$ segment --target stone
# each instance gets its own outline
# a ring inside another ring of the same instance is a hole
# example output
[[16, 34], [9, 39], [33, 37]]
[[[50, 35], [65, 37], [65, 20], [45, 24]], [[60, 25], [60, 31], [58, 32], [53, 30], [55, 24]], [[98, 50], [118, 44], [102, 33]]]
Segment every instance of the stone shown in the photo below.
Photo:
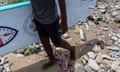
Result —
[[102, 64], [104, 65], [105, 69], [106, 70], [110, 69], [112, 62], [112, 61], [104, 59], [103, 61], [102, 59]]
[[114, 22], [120, 23], [120, 15], [116, 16], [115, 15]]
[[88, 64], [84, 66], [85, 70], [85, 71], [90, 72], [92, 71], [92, 69]]
[[101, 51], [102, 50], [100, 46], [98, 45], [94, 45], [93, 49], [92, 50], [97, 53]]
[[111, 40], [116, 41], [118, 40], [118, 37], [114, 35], [114, 36], [111, 37]]
[[103, 30], [106, 31], [110, 30], [109, 29], [108, 26], [104, 26]]
[[11, 72], [10, 65], [8, 64], [4, 64], [4, 68], [6, 72]]
[[96, 62], [95, 60], [91, 59], [88, 61], [88, 66], [89, 66], [94, 70], [98, 71], [100, 68], [100, 67]]
[[110, 14], [114, 17], [118, 15], [120, 15], [120, 12], [118, 11], [114, 11]]
[[0, 72], [3, 72], [3, 68], [4, 70], [3, 66], [0, 66]]
[[85, 65], [86, 65], [88, 61], [83, 58], [83, 55], [80, 59], [80, 60], [84, 66]]
[[19, 58], [21, 58], [25, 56], [23, 54], [19, 54], [19, 53], [15, 56]]
[[81, 64], [77, 63], [75, 63], [74, 66], [75, 70], [73, 71], [78, 72], [85, 72], [85, 70]]
[[112, 61], [111, 68], [112, 69], [116, 71], [118, 69], [120, 62], [116, 61], [114, 61], [113, 63]]
[[0, 0], [0, 6], [3, 6], [8, 4], [8, 0]]
[[87, 62], [89, 59], [90, 58], [86, 55], [83, 55], [83, 57]]
[[102, 53], [98, 53], [95, 60], [96, 60], [97, 63], [101, 63], [103, 59], [102, 57]]

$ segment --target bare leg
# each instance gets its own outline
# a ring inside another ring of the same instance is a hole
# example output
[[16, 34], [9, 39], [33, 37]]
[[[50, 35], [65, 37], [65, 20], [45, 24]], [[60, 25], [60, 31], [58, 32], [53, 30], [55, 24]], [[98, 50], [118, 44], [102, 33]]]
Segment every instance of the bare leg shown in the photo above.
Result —
[[55, 60], [55, 58], [53, 54], [53, 50], [50, 44], [49, 39], [48, 37], [44, 37], [46, 38], [42, 38], [41, 41], [48, 56], [51, 62]]

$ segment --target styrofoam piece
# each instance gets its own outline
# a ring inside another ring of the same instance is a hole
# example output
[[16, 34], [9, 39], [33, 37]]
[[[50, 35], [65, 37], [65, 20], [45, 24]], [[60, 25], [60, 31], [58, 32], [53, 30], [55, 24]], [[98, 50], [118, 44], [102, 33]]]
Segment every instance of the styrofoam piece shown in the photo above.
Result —
[[87, 54], [90, 58], [95, 59], [96, 55], [94, 52], [88, 52]]
[[20, 58], [25, 56], [22, 54], [18, 54], [17, 53], [16, 57]]
[[119, 47], [115, 46], [106, 46], [107, 49], [114, 50], [120, 50]]
[[91, 59], [88, 61], [88, 65], [93, 69], [97, 71], [101, 68], [100, 67], [96, 62], [95, 60]]

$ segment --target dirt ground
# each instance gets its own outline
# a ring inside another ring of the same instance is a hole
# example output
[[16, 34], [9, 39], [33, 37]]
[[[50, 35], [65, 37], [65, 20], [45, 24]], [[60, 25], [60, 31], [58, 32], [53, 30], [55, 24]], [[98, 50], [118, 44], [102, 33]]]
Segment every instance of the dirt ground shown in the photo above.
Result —
[[[57, 64], [53, 66], [46, 70], [44, 70], [42, 69], [43, 63], [44, 65], [47, 61], [48, 63], [48, 58], [45, 52], [43, 51], [41, 52], [37, 53], [39, 54], [34, 54], [27, 56], [19, 58], [15, 56], [17, 55], [15, 54], [13, 54], [11, 53], [5, 56], [8, 58], [8, 59], [11, 65], [12, 72], [62, 72], [60, 66]], [[86, 45], [84, 45], [80, 38], [79, 34], [76, 34], [73, 29], [70, 29], [68, 32], [68, 33], [70, 37], [71, 38], [67, 38], [66, 41], [67, 41], [72, 45], [77, 47], [75, 48], [79, 50], [76, 50], [80, 53], [82, 54], [83, 52], [85, 53], [89, 50], [91, 50], [87, 48]], [[85, 31], [86, 36], [87, 40], [88, 41], [98, 38], [98, 35], [96, 35], [100, 33], [102, 32], [102, 33], [107, 34], [107, 31], [104, 32], [103, 30], [103, 32], [98, 28], [102, 28], [102, 25], [98, 26], [98, 27], [95, 25], [91, 26], [90, 25], [90, 30], [84, 30], [85, 28], [86, 27], [82, 26], [84, 31]], [[111, 43], [111, 40], [110, 42], [108, 38], [106, 35], [105, 42], [109, 44]], [[112, 24], [113, 26], [111, 27], [119, 27]], [[81, 48], [83, 47], [82, 51], [80, 52], [80, 48]]]

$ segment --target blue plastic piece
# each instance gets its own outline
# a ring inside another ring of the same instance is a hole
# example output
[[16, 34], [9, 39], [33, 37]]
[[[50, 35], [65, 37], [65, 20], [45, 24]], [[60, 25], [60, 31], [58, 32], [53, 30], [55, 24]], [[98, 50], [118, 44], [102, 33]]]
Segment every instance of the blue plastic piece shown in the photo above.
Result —
[[31, 4], [30, 1], [25, 1], [27, 2], [16, 3], [18, 4], [13, 4], [5, 6], [0, 7], [0, 12], [13, 9], [22, 7], [27, 6]]

